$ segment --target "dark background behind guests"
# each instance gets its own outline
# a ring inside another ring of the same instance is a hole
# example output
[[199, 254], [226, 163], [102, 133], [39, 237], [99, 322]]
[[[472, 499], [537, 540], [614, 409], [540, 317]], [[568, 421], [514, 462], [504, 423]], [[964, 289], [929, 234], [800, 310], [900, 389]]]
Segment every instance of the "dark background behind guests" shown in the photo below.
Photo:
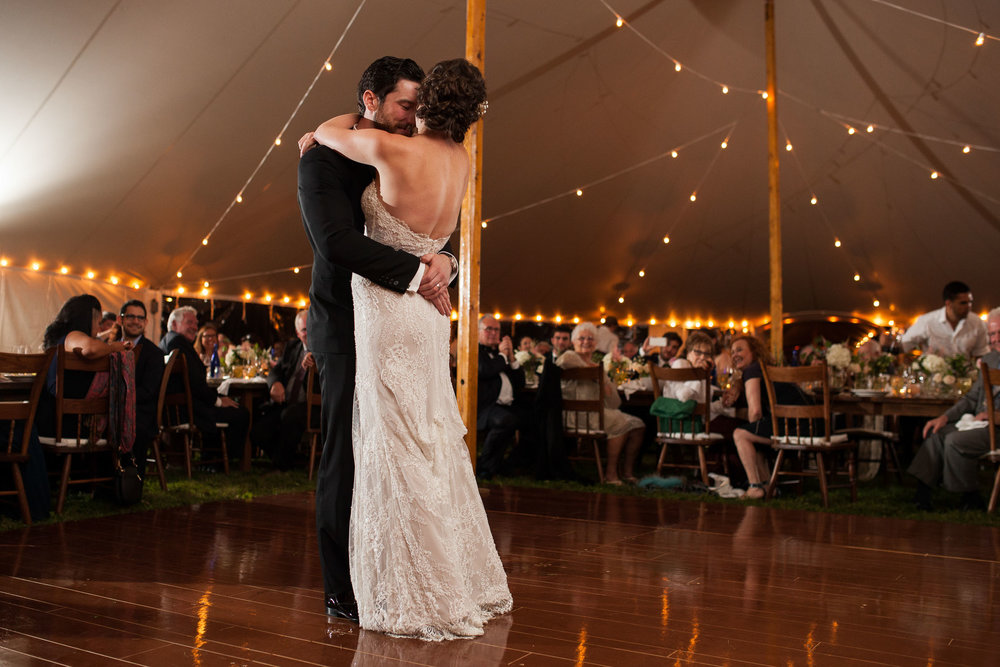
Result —
[[161, 304], [160, 321], [160, 337], [166, 334], [166, 323], [171, 311], [180, 306], [189, 306], [198, 310], [198, 319], [200, 326], [212, 320], [219, 328], [220, 334], [224, 334], [232, 343], [238, 343], [247, 335], [267, 349], [271, 348], [274, 344], [295, 337], [294, 319], [297, 308], [292, 305], [264, 304], [248, 303], [219, 300], [214, 300], [214, 318], [212, 314], [212, 305], [209, 299], [167, 297], [172, 299]]

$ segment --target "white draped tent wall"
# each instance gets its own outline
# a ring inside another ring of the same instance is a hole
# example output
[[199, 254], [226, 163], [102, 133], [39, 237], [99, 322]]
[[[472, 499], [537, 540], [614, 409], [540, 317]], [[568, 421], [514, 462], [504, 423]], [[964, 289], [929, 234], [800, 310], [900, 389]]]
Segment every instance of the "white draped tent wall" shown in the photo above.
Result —
[[[298, 299], [307, 294], [310, 252], [301, 229], [295, 194], [298, 136], [332, 114], [353, 110], [356, 80], [368, 62], [384, 54], [411, 56], [425, 66], [464, 53], [465, 3], [460, 0], [171, 0], [6, 0], [0, 8], [0, 257], [21, 271], [37, 260], [50, 278], [6, 278], [0, 332], [52, 319], [57, 303], [30, 294], [11, 296], [41, 280], [43, 294], [99, 288], [54, 274], [64, 264], [75, 277], [93, 269], [99, 278], [128, 272], [144, 289], [197, 291], [207, 281], [214, 297]], [[485, 122], [481, 309], [505, 316], [659, 318], [764, 319], [768, 309], [767, 201], [763, 0], [487, 0], [486, 53], [490, 106]], [[837, 310], [884, 321], [908, 318], [939, 304], [940, 286], [956, 278], [972, 284], [978, 311], [1000, 304], [1000, 287], [991, 273], [1000, 245], [1000, 2], [984, 0], [776, 0], [780, 130], [794, 149], [781, 155], [785, 310]]]

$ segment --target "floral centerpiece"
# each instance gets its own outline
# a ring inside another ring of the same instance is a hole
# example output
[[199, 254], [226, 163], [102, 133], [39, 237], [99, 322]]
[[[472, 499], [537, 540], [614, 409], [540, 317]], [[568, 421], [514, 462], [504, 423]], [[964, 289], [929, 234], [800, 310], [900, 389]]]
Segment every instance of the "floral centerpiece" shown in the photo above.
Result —
[[[233, 346], [228, 349], [225, 355], [224, 364], [229, 374], [233, 377], [243, 377], [245, 374], [244, 369], [254, 367], [257, 362], [258, 357], [257, 352], [248, 342], [244, 342], [237, 346]], [[254, 377], [255, 373], [249, 377]]]
[[524, 371], [526, 381], [530, 384], [535, 382], [536, 377], [541, 373], [544, 360], [534, 355], [531, 351], [523, 350], [517, 350], [514, 355], [515, 360]]

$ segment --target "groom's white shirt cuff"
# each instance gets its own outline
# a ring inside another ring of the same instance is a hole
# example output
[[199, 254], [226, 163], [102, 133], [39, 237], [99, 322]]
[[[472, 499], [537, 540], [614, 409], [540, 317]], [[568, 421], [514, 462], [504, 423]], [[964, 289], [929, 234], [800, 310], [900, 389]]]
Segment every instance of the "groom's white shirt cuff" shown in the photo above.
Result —
[[[419, 266], [417, 271], [407, 287], [407, 292], [416, 292], [419, 287], [426, 268], [425, 264], [421, 263]], [[456, 278], [457, 274], [456, 265], [457, 267], [457, 261], [454, 256], [446, 252], [442, 252], [438, 254], [442, 254], [448, 257], [452, 260], [452, 271], [448, 282], [449, 284]]]

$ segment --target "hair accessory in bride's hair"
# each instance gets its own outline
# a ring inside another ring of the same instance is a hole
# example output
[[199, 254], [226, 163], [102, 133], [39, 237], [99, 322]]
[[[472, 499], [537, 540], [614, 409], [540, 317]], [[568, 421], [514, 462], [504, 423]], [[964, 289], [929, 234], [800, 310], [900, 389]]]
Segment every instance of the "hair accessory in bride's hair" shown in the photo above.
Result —
[[480, 117], [484, 116], [488, 109], [488, 100], [485, 100], [478, 104], [478, 116]]

